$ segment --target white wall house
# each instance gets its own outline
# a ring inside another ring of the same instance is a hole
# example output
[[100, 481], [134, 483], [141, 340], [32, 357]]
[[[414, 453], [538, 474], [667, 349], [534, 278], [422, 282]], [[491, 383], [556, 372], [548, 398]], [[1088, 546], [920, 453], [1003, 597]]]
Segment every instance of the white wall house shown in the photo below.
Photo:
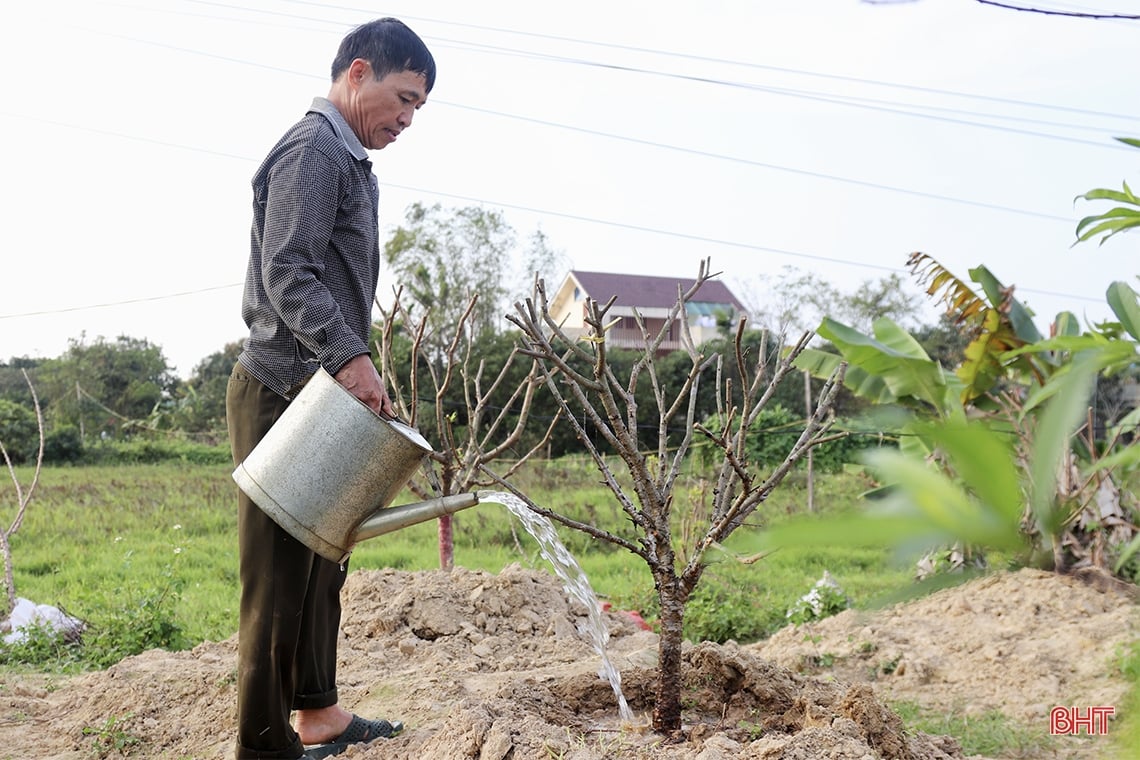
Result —
[[[607, 316], [609, 321], [620, 320], [606, 332], [607, 345], [618, 348], [639, 348], [645, 345], [634, 316], [635, 312], [640, 315], [651, 335], [655, 335], [664, 324], [670, 310], [677, 303], [679, 291], [686, 292], [694, 284], [694, 279], [596, 272], [570, 271], [550, 301], [550, 313], [570, 337], [582, 336], [587, 330], [584, 320], [586, 297], [604, 304], [612, 297], [617, 297]], [[716, 280], [707, 280], [686, 306], [685, 316], [693, 338], [698, 345], [718, 335], [717, 319], [727, 317], [734, 326], [737, 318], [746, 313], [741, 303], [725, 284]], [[664, 352], [681, 349], [681, 329], [678, 321], [670, 326], [669, 336], [660, 348]]]

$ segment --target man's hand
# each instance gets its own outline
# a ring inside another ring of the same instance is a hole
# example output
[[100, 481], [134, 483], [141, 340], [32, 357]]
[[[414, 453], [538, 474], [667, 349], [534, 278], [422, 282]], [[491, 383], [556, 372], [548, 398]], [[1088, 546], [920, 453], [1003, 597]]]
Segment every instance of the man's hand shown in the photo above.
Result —
[[353, 358], [336, 373], [335, 379], [351, 393], [374, 411], [389, 416], [395, 416], [394, 408], [369, 354], [363, 354]]

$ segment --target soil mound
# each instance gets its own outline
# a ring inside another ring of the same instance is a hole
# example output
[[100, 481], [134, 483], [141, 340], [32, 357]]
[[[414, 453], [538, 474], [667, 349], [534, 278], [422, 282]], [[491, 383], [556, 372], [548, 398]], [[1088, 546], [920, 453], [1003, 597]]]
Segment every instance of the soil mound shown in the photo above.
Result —
[[[930, 598], [889, 611], [881, 624], [849, 614], [812, 626], [813, 637], [841, 663], [858, 663], [862, 640], [873, 641], [875, 658], [899, 657], [891, 679], [842, 678], [840, 667], [822, 677], [795, 645], [803, 641], [804, 629], [781, 632], [768, 645], [702, 644], [686, 647], [684, 675], [685, 735], [672, 743], [638, 725], [620, 725], [614, 691], [599, 674], [600, 661], [580, 631], [589, 622], [585, 609], [569, 600], [555, 577], [515, 566], [496, 575], [459, 569], [453, 572], [357, 571], [346, 583], [339, 670], [342, 704], [364, 715], [401, 718], [408, 727], [402, 736], [341, 755], [354, 760], [524, 760], [557, 757], [567, 760], [638, 759], [678, 760], [878, 758], [924, 760], [963, 757], [955, 740], [907, 731], [879, 695], [884, 684], [925, 679], [926, 685], [941, 683], [963, 651], [935, 649], [935, 643], [965, 637], [951, 627], [934, 636], [932, 613], [956, 627], [973, 629], [979, 616], [993, 616], [1003, 578], [980, 582], [960, 601]], [[233, 757], [236, 638], [177, 653], [153, 651], [129, 658], [104, 671], [62, 680], [39, 676], [10, 679], [0, 691], [0, 741], [5, 757], [89, 759], [97, 745], [105, 756], [215, 760]], [[1029, 653], [1038, 640], [1030, 629], [1017, 638], [1012, 626], [1048, 620], [1051, 633], [1072, 621], [1057, 616], [1075, 607], [1099, 634], [1091, 648], [1101, 660], [1100, 691], [1073, 693], [1086, 701], [1119, 697], [1124, 687], [1105, 685], [1104, 647], [1111, 647], [1110, 626], [1119, 637], [1134, 634], [1136, 621], [1121, 610], [1132, 605], [1091, 596], [1079, 598], [1053, 576], [1017, 575], [1006, 593], [1036, 587], [1041, 611], [1035, 619], [1017, 607], [999, 615], [1012, 623], [1004, 641], [1027, 641], [1029, 646], [1007, 647], [998, 641], [991, 658], [1020, 669], [1060, 659], [1063, 647]], [[652, 709], [657, 639], [627, 614], [607, 611], [611, 657], [621, 673], [624, 694], [643, 725]], [[967, 701], [979, 681], [964, 678], [953, 683]], [[840, 648], [843, 626], [859, 626], [855, 642]], [[932, 628], [929, 640], [914, 634], [915, 619]], [[1043, 696], [1037, 692], [1023, 709], [1032, 715]], [[1057, 683], [1086, 680], [1084, 670]], [[1005, 703], [1026, 696], [1016, 691]], [[947, 606], [961, 610], [948, 617]]]

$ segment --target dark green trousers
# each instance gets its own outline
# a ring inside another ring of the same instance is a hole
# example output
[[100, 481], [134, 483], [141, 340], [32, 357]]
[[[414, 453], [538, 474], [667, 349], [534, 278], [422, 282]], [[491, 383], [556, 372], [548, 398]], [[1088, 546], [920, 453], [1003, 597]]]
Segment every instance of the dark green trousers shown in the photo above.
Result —
[[[284, 530], [238, 489], [238, 529], [241, 591], [238, 652], [237, 760], [299, 758], [304, 750], [289, 721], [291, 710], [327, 707], [337, 703], [336, 676], [336, 645], [341, 614], [340, 593], [346, 578], [345, 568], [316, 554]], [[239, 363], [233, 370], [227, 386], [227, 424], [235, 465], [244, 459], [286, 409], [289, 401], [266, 388]]]

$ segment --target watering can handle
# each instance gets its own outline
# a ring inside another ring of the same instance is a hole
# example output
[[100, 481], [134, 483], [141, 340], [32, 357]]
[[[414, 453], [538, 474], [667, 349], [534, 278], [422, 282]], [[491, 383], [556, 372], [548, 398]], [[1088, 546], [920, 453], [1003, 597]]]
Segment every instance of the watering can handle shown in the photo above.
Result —
[[408, 427], [412, 427], [409, 423], [405, 421], [398, 416], [393, 414], [391, 415], [381, 411], [375, 413], [382, 419], [386, 421], [390, 421], [397, 422]]

